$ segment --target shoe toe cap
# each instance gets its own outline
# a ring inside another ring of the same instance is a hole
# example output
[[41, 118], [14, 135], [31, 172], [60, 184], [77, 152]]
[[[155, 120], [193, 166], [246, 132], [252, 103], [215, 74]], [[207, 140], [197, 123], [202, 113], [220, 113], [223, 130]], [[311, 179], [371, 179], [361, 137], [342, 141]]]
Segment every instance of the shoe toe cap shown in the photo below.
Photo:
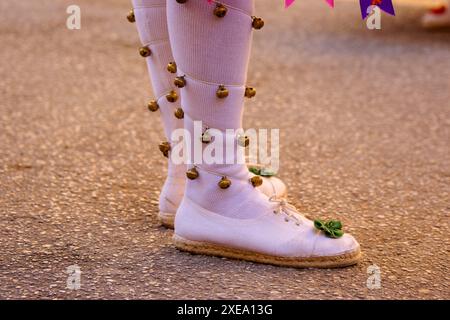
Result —
[[321, 234], [317, 240], [315, 244], [313, 252], [313, 256], [336, 256], [354, 252], [359, 250], [359, 244], [353, 236], [349, 234], [345, 233], [342, 237], [336, 239], [327, 237]]

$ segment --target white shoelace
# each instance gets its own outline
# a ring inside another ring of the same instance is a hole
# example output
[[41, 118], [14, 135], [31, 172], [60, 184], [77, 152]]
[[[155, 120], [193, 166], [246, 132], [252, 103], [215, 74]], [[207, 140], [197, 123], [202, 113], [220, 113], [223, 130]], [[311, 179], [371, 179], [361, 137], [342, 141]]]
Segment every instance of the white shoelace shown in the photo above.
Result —
[[278, 204], [278, 206], [274, 211], [275, 214], [285, 214], [286, 216], [286, 222], [290, 221], [290, 219], [293, 219], [297, 225], [301, 225], [302, 221], [300, 217], [303, 217], [303, 215], [297, 211], [297, 210], [294, 205], [289, 204], [285, 198], [278, 198], [277, 195], [272, 195], [269, 199], [270, 202], [273, 202]]

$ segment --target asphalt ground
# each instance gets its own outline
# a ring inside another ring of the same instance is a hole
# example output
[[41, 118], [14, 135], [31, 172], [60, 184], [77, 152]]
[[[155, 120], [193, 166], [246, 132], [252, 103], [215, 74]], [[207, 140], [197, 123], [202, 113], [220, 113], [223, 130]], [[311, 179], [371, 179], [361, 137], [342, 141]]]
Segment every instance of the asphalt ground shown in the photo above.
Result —
[[[66, 8], [72, 1], [29, 1], [0, 2], [0, 248], [0, 299], [71, 299], [75, 298], [136, 299], [210, 298], [257, 299], [413, 299], [448, 299], [450, 156], [449, 148], [450, 128], [450, 33], [446, 31], [429, 32], [422, 30], [418, 22], [425, 9], [400, 3], [396, 5], [397, 17], [382, 14], [382, 31], [369, 31], [361, 19], [358, 3], [339, 2], [333, 11], [320, 1], [302, 0], [287, 10], [270, 0], [257, 0], [257, 11], [267, 24], [254, 38], [249, 80], [258, 90], [258, 96], [246, 103], [245, 127], [281, 129], [281, 177], [289, 186], [289, 200], [310, 217], [339, 218], [361, 244], [364, 256], [360, 264], [350, 268], [331, 270], [298, 270], [204, 256], [195, 256], [177, 251], [171, 244], [172, 231], [160, 227], [156, 217], [158, 194], [165, 177], [165, 160], [156, 148], [163, 136], [158, 115], [148, 113], [145, 104], [152, 96], [144, 61], [136, 52], [139, 44], [135, 27], [124, 19], [131, 4], [127, 1], [76, 1], [82, 11], [82, 30], [68, 30], [65, 26]], [[74, 265], [81, 269], [81, 288], [76, 290], [67, 289], [67, 268]], [[380, 289], [368, 288], [367, 281], [373, 264], [380, 268]]]

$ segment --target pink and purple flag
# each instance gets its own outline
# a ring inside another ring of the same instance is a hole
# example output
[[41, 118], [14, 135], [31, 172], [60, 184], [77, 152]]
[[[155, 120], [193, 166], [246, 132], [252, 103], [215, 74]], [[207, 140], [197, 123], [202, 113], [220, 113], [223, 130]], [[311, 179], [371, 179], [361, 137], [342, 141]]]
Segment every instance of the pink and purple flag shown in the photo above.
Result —
[[[285, 0], [285, 7], [287, 8], [294, 3], [295, 0]], [[334, 7], [334, 0], [324, 0], [332, 7]]]
[[[392, 15], [395, 15], [394, 6], [393, 8], [392, 0], [360, 0], [360, 4], [362, 17], [364, 19], [368, 16], [367, 10], [369, 6], [375, 5], [385, 12]], [[285, 7], [287, 8], [293, 4], [295, 0], [285, 0]], [[325, 0], [330, 6], [334, 8], [334, 0]]]

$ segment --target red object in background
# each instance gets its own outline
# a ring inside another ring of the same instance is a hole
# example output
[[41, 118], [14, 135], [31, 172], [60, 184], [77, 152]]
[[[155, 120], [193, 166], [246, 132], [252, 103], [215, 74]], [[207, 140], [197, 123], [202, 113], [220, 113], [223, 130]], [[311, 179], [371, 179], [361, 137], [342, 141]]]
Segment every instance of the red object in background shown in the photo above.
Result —
[[430, 10], [431, 13], [436, 14], [442, 14], [446, 12], [447, 8], [444, 6], [440, 6], [442, 7], [438, 7]]

